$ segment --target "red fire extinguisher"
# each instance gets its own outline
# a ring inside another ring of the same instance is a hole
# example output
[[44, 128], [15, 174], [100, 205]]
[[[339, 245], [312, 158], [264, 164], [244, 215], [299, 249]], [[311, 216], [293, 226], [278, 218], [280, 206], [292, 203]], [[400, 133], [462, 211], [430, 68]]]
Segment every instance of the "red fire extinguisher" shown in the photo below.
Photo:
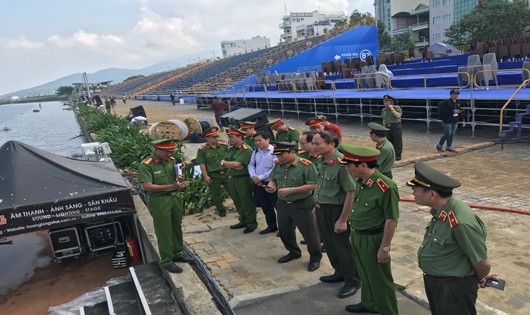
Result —
[[127, 237], [126, 240], [128, 250], [130, 258], [131, 258], [131, 263], [137, 263], [141, 262], [140, 252], [139, 249], [137, 241], [131, 237]]

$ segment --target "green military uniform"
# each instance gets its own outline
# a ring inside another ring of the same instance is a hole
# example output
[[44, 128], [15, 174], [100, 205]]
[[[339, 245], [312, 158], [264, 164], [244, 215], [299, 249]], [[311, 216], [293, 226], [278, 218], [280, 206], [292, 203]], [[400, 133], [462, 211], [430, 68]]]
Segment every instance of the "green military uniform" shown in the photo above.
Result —
[[247, 137], [246, 135], [243, 139], [243, 142], [249, 147], [253, 150], [256, 149], [256, 146], [253, 138], [251, 137]]
[[[349, 214], [348, 220], [352, 229], [351, 242], [362, 282], [361, 303], [363, 307], [370, 311], [382, 314], [398, 314], [398, 308], [391, 268], [391, 262], [379, 263], [377, 257], [383, 239], [386, 220], [399, 218], [399, 197], [397, 185], [387, 177], [381, 174], [378, 169], [374, 169], [374, 173], [364, 182], [360, 177], [357, 181], [358, 188], [356, 192], [351, 212]], [[360, 162], [374, 160], [379, 153], [378, 149], [343, 144], [344, 162]]]
[[226, 211], [223, 202], [221, 187], [222, 185], [226, 189], [228, 181], [227, 180], [226, 169], [220, 163], [224, 158], [228, 149], [227, 142], [219, 141], [217, 146], [212, 147], [207, 144], [200, 147], [197, 152], [196, 162], [200, 164], [205, 164], [208, 176], [211, 178], [210, 193], [214, 204], [217, 210], [221, 213]]
[[[295, 228], [297, 227], [302, 235], [307, 244], [308, 251], [310, 255], [310, 261], [315, 262], [320, 262], [322, 255], [320, 248], [320, 240], [314, 215], [312, 213], [314, 206], [314, 199], [311, 191], [303, 193], [297, 192], [284, 196], [278, 195], [277, 209], [278, 215], [278, 224], [280, 233], [280, 237], [287, 250], [292, 254], [299, 257], [301, 252], [296, 240]], [[301, 158], [297, 156], [291, 165], [288, 167], [280, 163], [276, 163], [271, 173], [270, 177], [271, 181], [275, 182], [277, 189], [284, 188], [293, 188], [302, 186], [308, 184], [316, 184], [316, 171], [315, 167], [309, 160]], [[297, 146], [290, 143], [280, 143], [276, 142], [273, 154], [281, 154], [282, 148], [293, 149]]]
[[300, 135], [298, 131], [293, 128], [289, 127], [288, 126], [287, 131], [281, 131], [276, 133], [275, 141], [278, 142], [285, 142], [298, 143]]
[[[386, 137], [387, 133], [391, 130], [374, 122], [370, 122], [367, 126], [371, 129], [371, 133], [375, 134], [378, 138], [379, 137], [385, 138], [383, 140], [376, 143], [376, 149], [378, 149], [380, 153], [377, 157], [377, 162], [379, 171], [384, 175], [392, 179], [392, 168], [394, 164], [396, 156], [393, 145]], [[372, 138], [373, 141], [377, 140]]]
[[[384, 126], [390, 129], [390, 130], [387, 136], [388, 140], [393, 144], [395, 151], [396, 159], [401, 159], [403, 145], [402, 136], [402, 126], [401, 119], [394, 116], [391, 110], [384, 108], [382, 111], [381, 116]], [[402, 109], [398, 106], [392, 106], [396, 112], [402, 114]], [[390, 100], [394, 101], [394, 98], [388, 95], [384, 95], [384, 100]]]
[[341, 215], [346, 196], [346, 192], [355, 190], [355, 184], [340, 161], [343, 155], [337, 151], [327, 160], [321, 158], [317, 168], [317, 185], [314, 194], [317, 205], [316, 210], [317, 224], [330, 262], [335, 271], [336, 276], [344, 276], [345, 286], [360, 286], [360, 281], [350, 244], [349, 236], [350, 228], [347, 232], [341, 233], [334, 233], [334, 225]]
[[[418, 261], [420, 269], [424, 272], [424, 283], [432, 314], [476, 314], [475, 305], [478, 291], [477, 278], [473, 264], [487, 259], [486, 237], [487, 233], [483, 222], [467, 204], [451, 196], [445, 205], [438, 211], [431, 209], [432, 218], [427, 226], [422, 244], [418, 251]], [[436, 170], [424, 163], [416, 163], [415, 168], [415, 178], [407, 183], [410, 186], [418, 186], [439, 191], [452, 191], [452, 189], [461, 186], [458, 181]]]
[[248, 228], [253, 228], [257, 227], [256, 212], [256, 207], [252, 195], [252, 182], [248, 170], [248, 166], [253, 150], [245, 144], [244, 144], [239, 147], [232, 146], [228, 148], [224, 161], [237, 161], [244, 165], [243, 170], [229, 169], [228, 168], [226, 173], [228, 181], [228, 191], [234, 203], [239, 216], [239, 223], [246, 226]]
[[303, 150], [299, 150], [298, 155], [301, 158], [306, 159], [310, 161], [315, 165], [317, 165], [318, 164], [320, 160], [320, 156], [316, 155], [317, 154], [312, 154], [308, 152]]
[[[165, 266], [172, 264], [172, 260], [183, 255], [183, 236], [181, 227], [184, 210], [182, 202], [176, 195], [176, 191], [166, 191], [162, 192], [147, 192], [147, 206], [152, 217], [160, 255], [160, 265]], [[138, 179], [139, 183], [150, 182], [157, 185], [168, 185], [176, 182], [176, 176], [174, 168], [175, 164], [174, 157], [167, 161], [158, 160], [154, 154], [140, 163], [138, 169], [139, 170]]]

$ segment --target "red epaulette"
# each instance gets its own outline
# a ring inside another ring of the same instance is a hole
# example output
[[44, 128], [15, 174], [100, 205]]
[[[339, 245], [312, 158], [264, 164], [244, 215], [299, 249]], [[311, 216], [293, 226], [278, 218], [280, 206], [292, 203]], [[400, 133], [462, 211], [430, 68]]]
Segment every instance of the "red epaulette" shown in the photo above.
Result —
[[244, 143], [241, 147], [246, 150], [246, 149], [250, 148], [245, 144]]
[[170, 159], [175, 160], [175, 157], [171, 156]]
[[345, 165], [340, 162], [342, 162], [342, 158], [340, 156], [338, 157], [337, 158], [338, 163], [339, 162], [341, 166], [343, 166]]
[[274, 161], [275, 164], [279, 163], [279, 161], [280, 160], [276, 159]]
[[204, 149], [208, 146], [206, 144], [202, 146], [198, 149]]
[[149, 165], [153, 160], [151, 157], [147, 159], [144, 161], [144, 164]]
[[445, 221], [447, 216], [447, 213], [444, 211], [442, 211], [439, 216], [439, 218], [441, 221]]
[[366, 185], [370, 188], [373, 184], [373, 180], [371, 179], [369, 179], [366, 183]]
[[449, 221], [451, 228], [454, 228], [457, 224], [458, 226], [458, 222], [455, 215], [453, 211], [451, 211], [448, 213]]
[[299, 149], [298, 154], [303, 154], [307, 152], [304, 150], [300, 150]]
[[306, 159], [302, 158], [301, 157], [300, 162], [306, 165], [311, 165], [311, 161], [310, 161]]
[[383, 143], [378, 143], [380, 144], [376, 144], [376, 148], [379, 149], [381, 149], [383, 147]]
[[288, 127], [288, 129], [291, 129], [289, 130], [294, 131], [295, 129], [296, 128]]
[[377, 181], [377, 183], [383, 192], [386, 192], [389, 188], [385, 182], [380, 178], [378, 178]]
[[229, 145], [224, 141], [218, 141], [218, 144], [223, 145]]

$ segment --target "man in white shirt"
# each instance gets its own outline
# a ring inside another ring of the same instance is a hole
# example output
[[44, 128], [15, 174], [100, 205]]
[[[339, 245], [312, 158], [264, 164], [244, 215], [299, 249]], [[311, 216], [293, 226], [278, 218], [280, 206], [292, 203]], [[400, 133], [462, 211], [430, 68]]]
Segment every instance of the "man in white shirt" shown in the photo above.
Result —
[[265, 132], [257, 132], [252, 136], [257, 147], [252, 154], [248, 168], [250, 176], [254, 184], [253, 189], [254, 197], [264, 213], [267, 224], [267, 228], [261, 231], [260, 234], [265, 234], [277, 231], [277, 222], [275, 208], [277, 200], [276, 192], [272, 193], [267, 192], [265, 188], [270, 180], [269, 177], [275, 163], [276, 157], [272, 153], [274, 148], [270, 143], [270, 135]]

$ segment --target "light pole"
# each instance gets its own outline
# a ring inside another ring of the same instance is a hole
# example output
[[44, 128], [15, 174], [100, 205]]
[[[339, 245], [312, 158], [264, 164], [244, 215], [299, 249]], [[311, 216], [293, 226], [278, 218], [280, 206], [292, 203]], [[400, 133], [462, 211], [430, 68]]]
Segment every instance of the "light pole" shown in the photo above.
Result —
[[215, 53], [213, 50], [212, 53], [214, 62], [216, 59]]

